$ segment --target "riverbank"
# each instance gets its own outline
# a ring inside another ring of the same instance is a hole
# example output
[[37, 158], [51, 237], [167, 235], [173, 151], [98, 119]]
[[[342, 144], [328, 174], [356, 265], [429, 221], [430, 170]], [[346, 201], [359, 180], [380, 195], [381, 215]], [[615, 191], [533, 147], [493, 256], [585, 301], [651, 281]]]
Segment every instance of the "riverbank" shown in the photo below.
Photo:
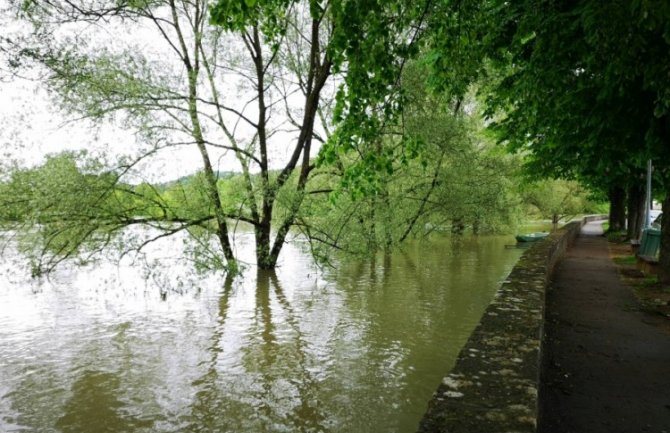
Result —
[[583, 222], [575, 222], [552, 234], [544, 240], [536, 243], [526, 251], [502, 285], [481, 319], [479, 324], [461, 351], [455, 366], [438, 387], [419, 426], [419, 433], [456, 432], [535, 432], [538, 413], [538, 388], [542, 328], [544, 323], [545, 291], [555, 265], [563, 256], [569, 245], [578, 234]]
[[631, 289], [624, 284], [609, 256], [608, 245], [598, 225], [589, 224], [558, 267], [547, 297], [547, 313], [542, 378], [540, 390], [540, 414], [538, 431], [542, 433], [569, 433], [670, 432], [670, 334], [664, 332], [657, 326], [659, 318], [640, 310], [640, 306]]

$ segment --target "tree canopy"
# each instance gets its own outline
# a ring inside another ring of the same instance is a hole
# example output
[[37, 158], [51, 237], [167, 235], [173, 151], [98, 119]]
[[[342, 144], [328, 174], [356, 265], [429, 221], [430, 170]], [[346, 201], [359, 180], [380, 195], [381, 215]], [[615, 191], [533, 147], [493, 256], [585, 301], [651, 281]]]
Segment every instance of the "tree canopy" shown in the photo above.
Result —
[[[178, 2], [171, 0], [115, 2], [112, 6], [106, 1], [24, 1], [15, 3], [19, 19], [33, 24], [33, 32], [22, 39], [3, 38], [5, 50], [13, 53], [11, 64], [19, 69], [37, 65], [47, 72], [47, 84], [64, 110], [98, 121], [113, 119], [136, 131], [141, 145], [126, 167], [119, 167], [122, 175], [157, 154], [176, 147], [190, 147], [201, 156], [203, 170], [201, 187], [212, 217], [202, 225], [218, 244], [229, 268], [236, 268], [228, 220], [244, 221], [254, 226], [258, 266], [273, 269], [290, 229], [294, 225], [315, 167], [315, 142], [319, 142], [325, 163], [334, 164], [345, 154], [356, 154], [376, 139], [385, 122], [394, 122], [400, 107], [400, 77], [404, 64], [415, 51], [427, 6], [422, 3], [386, 2], [261, 1], [245, 2], [219, 1], [210, 7], [208, 1]], [[243, 173], [244, 206], [227, 209], [217, 183], [218, 162], [223, 158], [237, 161], [237, 170]], [[346, 167], [341, 165], [351, 184], [374, 185], [378, 166], [391, 166], [392, 152], [367, 153], [365, 158], [348, 158]], [[282, 194], [292, 200], [279, 219], [275, 214], [276, 200]], [[135, 33], [151, 38], [144, 44], [118, 35]], [[258, 182], [251, 178], [259, 172]]]
[[[641, 182], [645, 161], [650, 158], [656, 167], [655, 178], [669, 197], [670, 186], [668, 160], [670, 116], [670, 85], [666, 79], [670, 70], [670, 8], [665, 1], [618, 0], [613, 2], [584, 1], [528, 0], [515, 2], [492, 1], [444, 3], [444, 15], [451, 17], [433, 29], [429, 59], [433, 67], [433, 83], [440, 88], [452, 88], [463, 91], [463, 85], [485, 75], [495, 83], [487, 87], [488, 114], [493, 120], [500, 139], [513, 149], [528, 154], [530, 167], [537, 173], [547, 176], [575, 177], [603, 190], [628, 187]], [[665, 240], [660, 266], [670, 270], [670, 240]], [[455, 75], [469, 77], [466, 81], [454, 79]], [[670, 212], [670, 202], [666, 197], [664, 207]]]
[[[667, 30], [655, 2], [617, 2], [618, 8], [604, 7], [595, 1], [567, 2], [548, 0], [461, 2], [353, 1], [231, 0], [179, 2], [164, 0], [118, 2], [53, 0], [12, 2], [19, 21], [33, 25], [29, 35], [2, 38], [2, 48], [17, 71], [39, 66], [56, 101], [69, 113], [99, 122], [114, 121], [137, 133], [137, 153], [106, 167], [109, 191], [130, 190], [116, 209], [122, 215], [127, 203], [152, 220], [132, 221], [159, 230], [161, 236], [183, 231], [220, 261], [211, 262], [233, 270], [237, 267], [231, 237], [231, 223], [244, 222], [253, 226], [258, 267], [273, 269], [292, 228], [327, 246], [342, 248], [338, 227], [359, 220], [357, 239], [366, 238], [366, 249], [392, 246], [428, 227], [470, 227], [489, 231], [513, 221], [517, 158], [492, 147], [471, 109], [485, 100], [490, 126], [510, 149], [520, 152], [536, 174], [576, 179], [598, 189], [631, 188], [646, 158], [659, 160], [657, 176], [663, 186], [668, 104], [666, 83], [660, 79], [667, 70]], [[156, 155], [185, 147], [201, 158], [201, 173], [164, 191], [146, 182], [126, 189]], [[236, 172], [231, 178], [219, 179], [221, 172]], [[478, 101], [472, 98], [473, 87], [481, 93]], [[652, 57], [660, 64], [647, 65]]]

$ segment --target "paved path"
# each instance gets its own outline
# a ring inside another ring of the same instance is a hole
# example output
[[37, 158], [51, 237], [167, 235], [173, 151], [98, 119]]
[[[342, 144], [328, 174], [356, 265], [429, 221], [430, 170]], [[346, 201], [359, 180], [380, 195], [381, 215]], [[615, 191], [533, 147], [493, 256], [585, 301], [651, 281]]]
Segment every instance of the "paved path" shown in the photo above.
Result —
[[542, 385], [540, 389], [540, 417], [538, 433], [605, 433], [670, 432], [670, 336], [653, 326], [654, 318], [637, 310], [636, 301], [629, 288], [622, 285], [617, 271], [609, 258], [607, 241], [599, 235], [602, 231], [599, 224], [589, 223], [557, 269], [547, 299], [547, 312], [545, 358]]

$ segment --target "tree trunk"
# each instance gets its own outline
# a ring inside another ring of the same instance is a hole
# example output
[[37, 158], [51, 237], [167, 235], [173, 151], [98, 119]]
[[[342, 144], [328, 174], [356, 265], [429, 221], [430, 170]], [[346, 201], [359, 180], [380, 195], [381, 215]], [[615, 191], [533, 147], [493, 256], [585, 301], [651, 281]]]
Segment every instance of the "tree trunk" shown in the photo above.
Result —
[[368, 251], [372, 253], [376, 253], [378, 249], [378, 245], [376, 229], [376, 196], [373, 196], [370, 200], [370, 206], [368, 216]]
[[665, 284], [670, 284], [670, 192], [667, 192], [662, 204], [663, 216], [661, 220], [661, 236], [658, 275], [658, 282]]
[[237, 264], [229, 237], [226, 219], [217, 185], [217, 181], [206, 145], [203, 133], [198, 106], [198, 79], [200, 67], [198, 51], [191, 58], [179, 22], [177, 9], [174, 2], [170, 2], [170, 6], [174, 28], [177, 34], [182, 62], [187, 72], [188, 82], [188, 111], [192, 127], [191, 134], [201, 155], [206, 182], [207, 193], [209, 197], [210, 203], [213, 207], [217, 228], [217, 235], [227, 263], [228, 271], [237, 273]]
[[627, 205], [628, 216], [627, 221], [628, 224], [627, 235], [629, 239], [639, 240], [641, 236], [641, 232], [644, 224], [645, 206], [645, 192], [642, 184], [632, 185], [628, 190]]
[[259, 269], [268, 270], [274, 269], [277, 264], [277, 260], [279, 257], [279, 250], [271, 247], [272, 224], [270, 220], [263, 219], [256, 227], [255, 233], [256, 247], [256, 262]]
[[611, 187], [608, 195], [610, 202], [609, 222], [610, 224], [609, 231], [620, 231], [624, 229], [625, 225], [625, 191], [620, 187]]
[[457, 217], [452, 219], [451, 232], [452, 234], [463, 235], [465, 228], [464, 218], [462, 217]]
[[387, 190], [385, 186], [382, 192], [382, 196], [384, 223], [384, 248], [387, 254], [389, 253], [393, 245], [393, 234], [392, 227], [393, 225], [391, 217], [392, 214], [390, 198]]

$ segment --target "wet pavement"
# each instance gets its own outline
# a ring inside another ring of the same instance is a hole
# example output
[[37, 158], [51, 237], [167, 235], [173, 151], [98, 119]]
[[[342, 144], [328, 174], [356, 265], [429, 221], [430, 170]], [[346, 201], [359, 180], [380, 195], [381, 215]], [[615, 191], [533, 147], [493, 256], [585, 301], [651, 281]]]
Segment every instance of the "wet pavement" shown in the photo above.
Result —
[[670, 337], [653, 324], [659, 319], [640, 311], [632, 291], [621, 282], [616, 268], [609, 257], [607, 240], [602, 236], [601, 222], [586, 223], [580, 236], [556, 270], [547, 298], [543, 368], [540, 395], [538, 433], [620, 433], [643, 432], [670, 433]]

